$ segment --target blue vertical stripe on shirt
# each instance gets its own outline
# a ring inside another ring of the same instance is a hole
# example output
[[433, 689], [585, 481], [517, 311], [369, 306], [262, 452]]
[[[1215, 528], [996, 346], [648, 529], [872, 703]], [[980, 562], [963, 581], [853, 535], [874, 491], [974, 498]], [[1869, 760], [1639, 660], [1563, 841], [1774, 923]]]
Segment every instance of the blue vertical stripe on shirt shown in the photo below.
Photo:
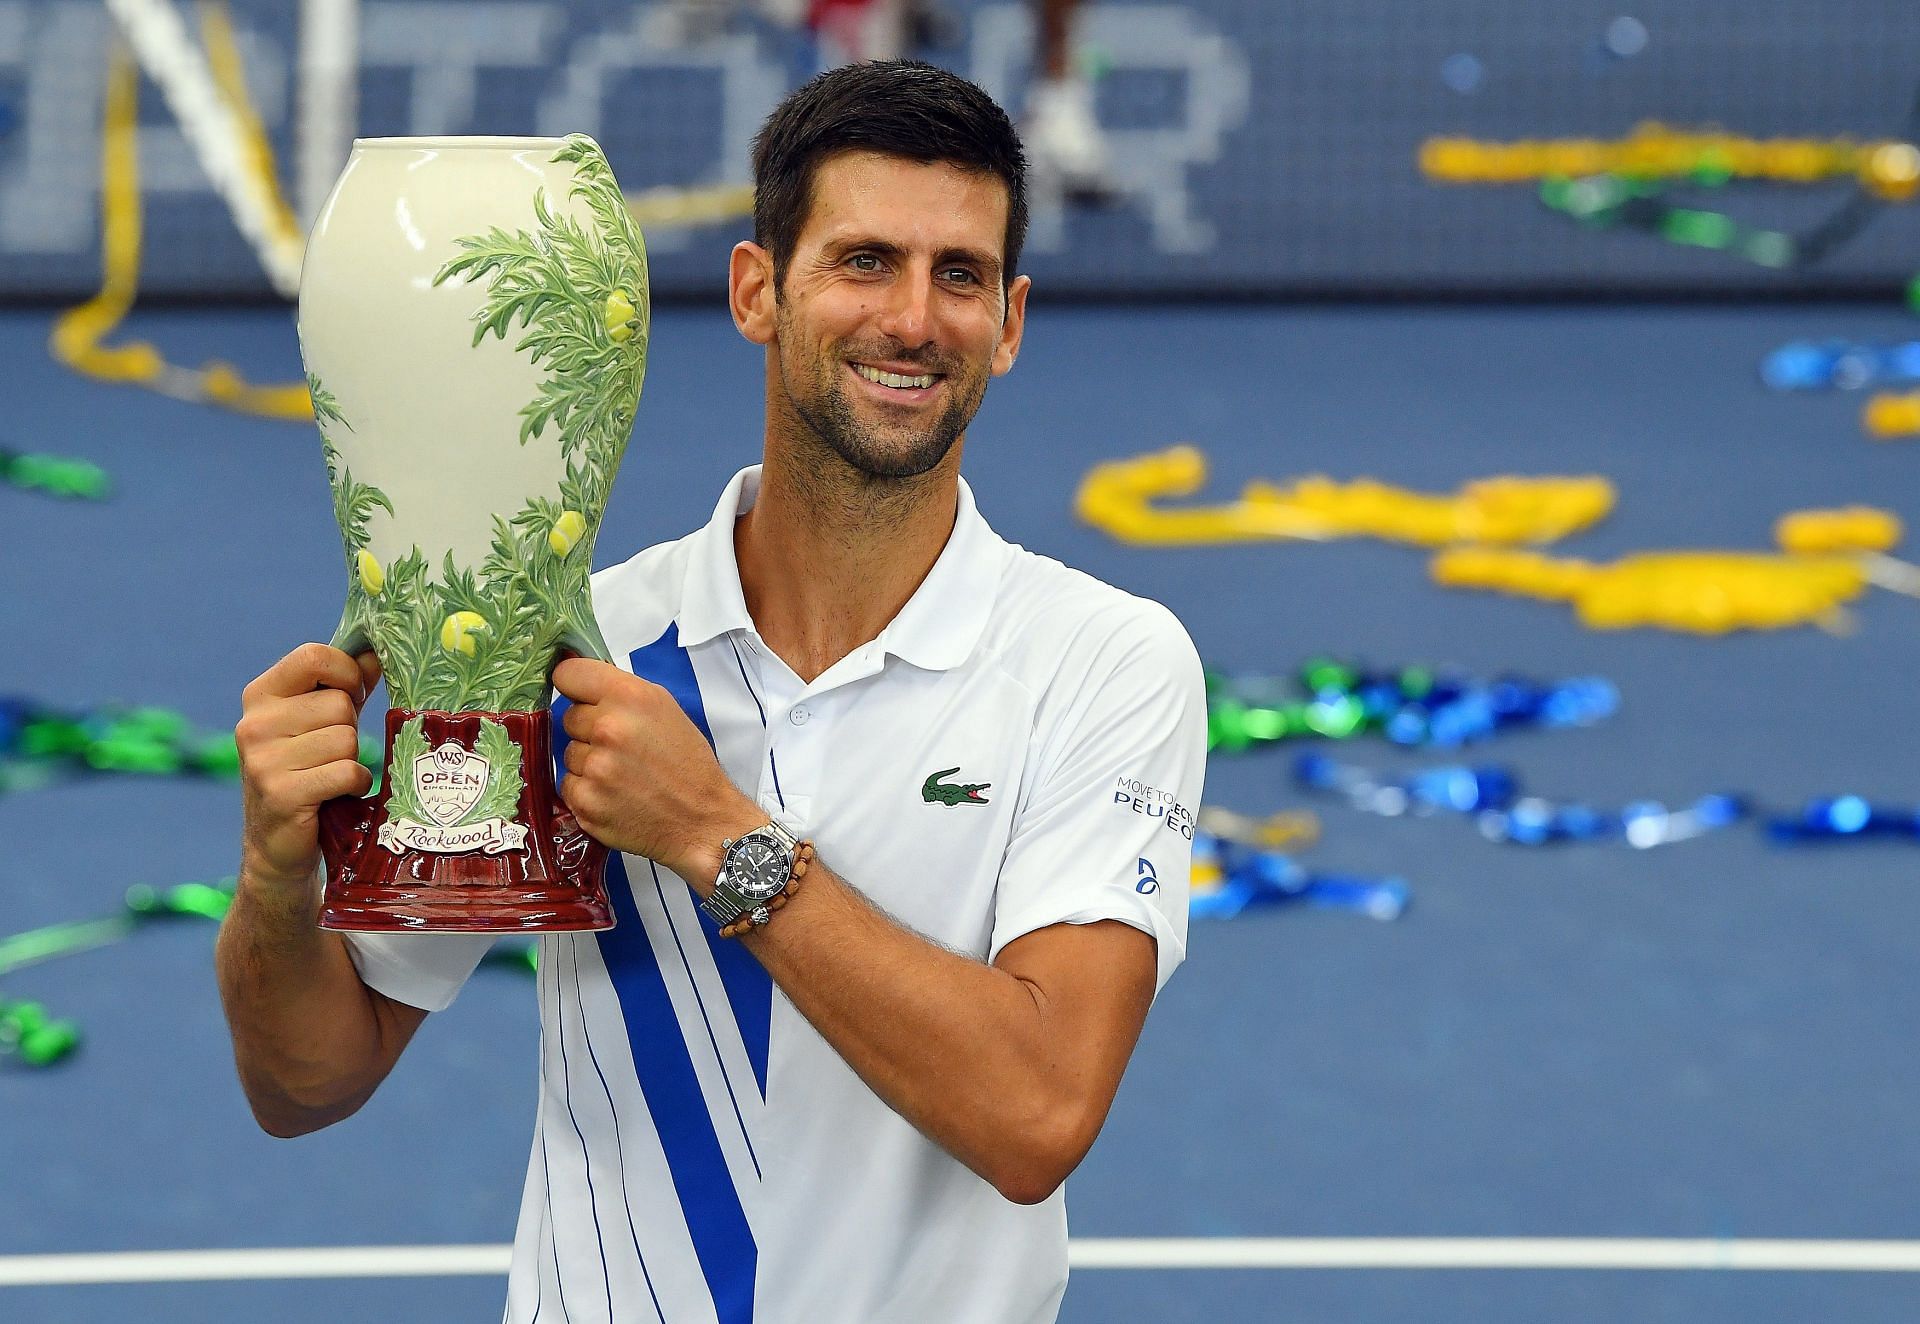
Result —
[[[735, 1186], [664, 979], [639, 912], [623, 855], [611, 854], [607, 879], [617, 927], [596, 935], [627, 1029], [639, 1084], [658, 1133], [692, 1242], [721, 1324], [751, 1324], [758, 1251], [745, 1216], [742, 1193]], [[772, 984], [764, 969], [738, 944], [720, 939], [711, 918], [697, 911], [763, 1096], [770, 1029]], [[630, 654], [634, 674], [667, 690], [710, 745], [713, 738], [690, 657], [679, 645], [677, 627], [670, 625], [659, 640]], [[562, 768], [567, 737], [563, 721], [569, 701], [559, 699], [553, 709], [555, 764]], [[710, 1016], [688, 966], [687, 972], [716, 1057], [719, 1051]], [[735, 1117], [752, 1152], [735, 1101]], [[650, 884], [663, 886], [657, 871]]]
[[[741, 944], [719, 937], [717, 924], [700, 909], [701, 928], [724, 985], [759, 1088], [765, 1098], [772, 1003], [772, 980], [765, 970]], [[680, 645], [677, 626], [671, 624], [658, 640], [630, 654], [633, 673], [666, 689], [711, 744], [713, 738], [690, 656]]]

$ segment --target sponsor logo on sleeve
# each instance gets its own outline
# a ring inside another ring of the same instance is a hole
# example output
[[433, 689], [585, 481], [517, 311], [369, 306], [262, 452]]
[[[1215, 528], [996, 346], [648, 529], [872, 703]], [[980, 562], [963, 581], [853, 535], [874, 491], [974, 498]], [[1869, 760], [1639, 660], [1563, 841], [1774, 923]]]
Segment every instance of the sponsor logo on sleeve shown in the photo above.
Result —
[[1149, 785], [1134, 777], [1122, 775], [1116, 779], [1111, 802], [1134, 814], [1162, 821], [1165, 827], [1188, 841], [1193, 840], [1195, 824], [1194, 814], [1189, 808], [1179, 803], [1171, 791]]
[[1152, 862], [1146, 858], [1139, 857], [1134, 890], [1143, 895], [1151, 895], [1159, 891], [1159, 881]]

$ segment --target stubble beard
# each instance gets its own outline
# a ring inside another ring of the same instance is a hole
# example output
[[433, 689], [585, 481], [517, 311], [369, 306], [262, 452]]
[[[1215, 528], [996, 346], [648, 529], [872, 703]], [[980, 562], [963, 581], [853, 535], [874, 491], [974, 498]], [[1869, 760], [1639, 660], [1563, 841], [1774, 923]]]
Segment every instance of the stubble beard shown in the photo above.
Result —
[[[880, 486], [916, 478], [938, 467], [967, 429], [983, 398], [987, 374], [965, 372], [965, 365], [941, 354], [909, 353], [899, 346], [865, 346], [847, 342], [833, 346], [818, 363], [812, 391], [795, 391], [795, 376], [805, 381], [807, 374], [794, 372], [784, 349], [778, 354], [782, 387], [788, 404], [806, 430], [860, 478]], [[869, 359], [910, 363], [941, 375], [950, 397], [947, 407], [927, 424], [882, 430], [859, 418], [842, 366], [850, 359]], [[782, 335], [781, 346], [795, 343], [790, 336]]]

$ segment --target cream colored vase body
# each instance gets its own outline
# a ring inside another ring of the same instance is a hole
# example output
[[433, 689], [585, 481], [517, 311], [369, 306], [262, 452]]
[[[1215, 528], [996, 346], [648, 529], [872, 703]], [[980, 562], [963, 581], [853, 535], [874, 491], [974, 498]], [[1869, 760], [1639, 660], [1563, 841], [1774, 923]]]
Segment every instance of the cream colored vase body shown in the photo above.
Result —
[[599, 147], [581, 135], [567, 138], [360, 139], [314, 227], [303, 268], [298, 328], [345, 552], [346, 601], [334, 644], [379, 655], [391, 698], [386, 775], [378, 797], [331, 802], [322, 819], [330, 882], [322, 923], [337, 928], [538, 931], [607, 927], [602, 849], [582, 832], [553, 795], [547, 709], [550, 670], [563, 650], [607, 658], [587, 592], [593, 545], [645, 376], [648, 299], [644, 246]]

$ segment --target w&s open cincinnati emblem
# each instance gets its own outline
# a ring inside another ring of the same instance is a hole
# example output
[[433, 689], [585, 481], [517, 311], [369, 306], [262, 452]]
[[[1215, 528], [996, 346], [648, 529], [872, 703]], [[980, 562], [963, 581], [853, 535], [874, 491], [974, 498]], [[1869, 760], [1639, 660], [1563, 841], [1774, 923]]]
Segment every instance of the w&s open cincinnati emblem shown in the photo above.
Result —
[[482, 718], [472, 750], [450, 740], [430, 749], [418, 716], [397, 731], [390, 765], [395, 775], [387, 806], [388, 820], [377, 835], [381, 846], [398, 854], [405, 849], [441, 853], [457, 853], [478, 850], [492, 855], [526, 848], [527, 827], [515, 821], [523, 787], [520, 749], [500, 723]]
[[433, 821], [443, 826], [454, 826], [477, 804], [486, 784], [491, 762], [481, 755], [468, 751], [449, 740], [430, 753], [414, 759], [413, 778], [422, 806]]

